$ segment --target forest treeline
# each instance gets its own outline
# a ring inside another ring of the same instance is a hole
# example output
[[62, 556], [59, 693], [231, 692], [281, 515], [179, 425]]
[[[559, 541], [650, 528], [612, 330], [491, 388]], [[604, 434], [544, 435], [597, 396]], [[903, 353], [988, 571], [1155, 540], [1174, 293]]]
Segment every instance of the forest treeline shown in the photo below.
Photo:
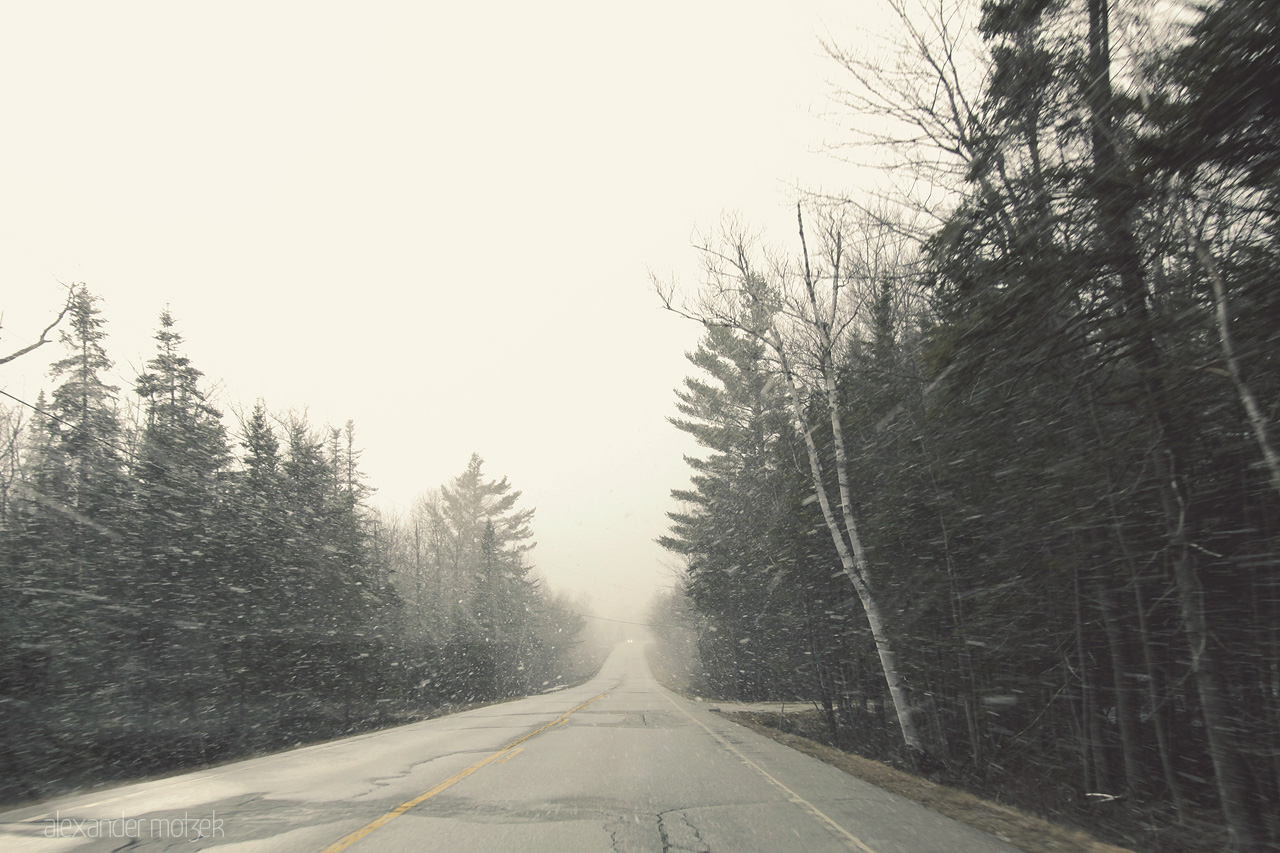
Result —
[[168, 309], [160, 316], [155, 353], [127, 396], [111, 383], [105, 324], [94, 296], [81, 285], [71, 290], [61, 332], [63, 355], [50, 368], [53, 391], [33, 402], [6, 398], [0, 418], [0, 803], [34, 798], [82, 785], [186, 767], [422, 718], [438, 708], [544, 691], [588, 675], [596, 662], [582, 642], [584, 618], [566, 598], [543, 587], [527, 560], [533, 516], [505, 480], [487, 480], [477, 455], [453, 481], [421, 497], [406, 517], [386, 517], [368, 503], [373, 490], [360, 468], [354, 426], [316, 428], [302, 415], [272, 416], [261, 402], [232, 430], [206, 394]]
[[1053, 812], [1070, 805], [1139, 809], [1148, 849], [1178, 850], [1184, 836], [1213, 837], [1212, 849], [1261, 850], [1280, 846], [1280, 471], [1273, 426], [1280, 402], [1280, 89], [1280, 3], [1211, 2], [1178, 22], [1165, 4], [988, 0], [967, 30], [935, 3], [933, 17], [906, 14], [901, 66], [891, 69], [831, 48], [851, 80], [844, 102], [876, 120], [862, 140], [935, 200], [813, 198], [800, 207], [795, 235], [779, 249], [732, 223], [704, 247], [705, 277], [694, 291], [657, 283], [665, 305], [707, 327], [671, 420], [705, 446], [663, 545], [684, 558], [682, 584], [655, 612], [654, 622], [688, 626], [699, 654], [694, 690], [730, 699], [817, 699], [835, 739], [972, 781], [984, 790]]

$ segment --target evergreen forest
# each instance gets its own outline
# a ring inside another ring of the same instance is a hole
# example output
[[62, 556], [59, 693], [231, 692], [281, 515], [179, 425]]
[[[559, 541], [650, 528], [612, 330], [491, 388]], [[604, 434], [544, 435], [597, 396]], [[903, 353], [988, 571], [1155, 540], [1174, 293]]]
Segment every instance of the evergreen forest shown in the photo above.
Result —
[[373, 488], [362, 471], [354, 423], [321, 429], [294, 412], [273, 416], [261, 402], [230, 426], [210, 397], [168, 308], [160, 315], [153, 356], [127, 393], [110, 383], [114, 365], [106, 350], [107, 330], [97, 299], [84, 285], [71, 288], [60, 331], [62, 354], [49, 368], [53, 391], [32, 402], [5, 395], [0, 418], [0, 803], [14, 803], [90, 785], [187, 768], [412, 721], [478, 703], [543, 692], [587, 677], [599, 662], [583, 643], [584, 618], [568, 600], [543, 585], [527, 555], [533, 544], [533, 514], [505, 479], [487, 479], [478, 455], [452, 481], [424, 494], [404, 517], [389, 516], [370, 505]]
[[1040, 811], [1098, 824], [1129, 814], [1127, 843], [1150, 849], [1276, 850], [1280, 837], [1280, 471], [1274, 426], [1280, 399], [1280, 2], [1257, 0], [1180, 4], [986, 0], [966, 24], [958, 4], [896, 4], [903, 22], [898, 66], [874, 63], [858, 47], [827, 46], [847, 85], [841, 98], [856, 127], [847, 156], [875, 158], [889, 178], [883, 191], [803, 197], [791, 233], [763, 235], [730, 221], [700, 247], [706, 270], [695, 286], [656, 280], [663, 304], [706, 328], [670, 421], [702, 445], [662, 543], [680, 559], [680, 584], [653, 611], [671, 653], [682, 635], [696, 654], [691, 689], [720, 699], [813, 699], [833, 741]]

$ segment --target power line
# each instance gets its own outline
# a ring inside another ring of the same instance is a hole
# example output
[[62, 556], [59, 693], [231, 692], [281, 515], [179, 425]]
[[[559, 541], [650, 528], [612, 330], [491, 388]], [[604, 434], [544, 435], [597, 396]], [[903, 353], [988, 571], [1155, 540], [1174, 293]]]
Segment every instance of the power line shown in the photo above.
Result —
[[580, 615], [585, 617], [602, 621], [653, 628], [682, 628], [686, 626], [672, 624], [658, 623], [644, 623], [608, 618], [585, 613]]
[[44, 410], [1, 389], [0, 394], [55, 422], [62, 424], [75, 431], [83, 433], [88, 439], [128, 458], [133, 462], [135, 458], [132, 452], [124, 450], [99, 437], [88, 433], [82, 428], [50, 412]]

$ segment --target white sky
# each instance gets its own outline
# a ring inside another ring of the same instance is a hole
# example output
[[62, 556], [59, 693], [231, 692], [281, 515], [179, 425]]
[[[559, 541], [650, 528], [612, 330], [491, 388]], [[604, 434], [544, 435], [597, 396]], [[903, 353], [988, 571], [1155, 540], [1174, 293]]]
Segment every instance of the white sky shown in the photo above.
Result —
[[[591, 593], [599, 614], [623, 617], [667, 581], [666, 556], [651, 540], [665, 531], [670, 489], [685, 484], [690, 440], [666, 423], [700, 329], [661, 310], [649, 286], [648, 270], [693, 284], [698, 272], [691, 237], [733, 211], [781, 241], [792, 239], [794, 187], [848, 187], [850, 171], [819, 150], [836, 139], [826, 79], [840, 76], [816, 40], [827, 32], [847, 45], [882, 14], [880, 0], [687, 0], [644, 3], [218, 2], [117, 2], [9, 3], [0, 38], [0, 301], [3, 354], [30, 340], [62, 300], [58, 282], [82, 281], [101, 298], [123, 392], [153, 351], [150, 336], [167, 302], [232, 429], [235, 409], [262, 397], [272, 411], [307, 407], [316, 426], [354, 419], [376, 501], [393, 512], [462, 471], [472, 450], [482, 454], [490, 477], [506, 475], [536, 513], [534, 563], [556, 587]], [[0, 369], [0, 388], [30, 401], [48, 384], [41, 372], [62, 351], [54, 344]]]

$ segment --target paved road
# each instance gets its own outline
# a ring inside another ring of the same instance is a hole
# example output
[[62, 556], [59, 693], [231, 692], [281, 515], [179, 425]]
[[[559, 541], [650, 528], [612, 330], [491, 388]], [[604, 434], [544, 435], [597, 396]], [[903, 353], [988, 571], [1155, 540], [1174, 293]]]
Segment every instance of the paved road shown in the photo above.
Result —
[[640, 643], [619, 645], [595, 679], [576, 688], [162, 780], [136, 784], [0, 814], [0, 851], [216, 850], [324, 853], [386, 851], [761, 851], [856, 851], [880, 853], [1012, 853], [1000, 841], [862, 782], [728, 721], [659, 687], [647, 670]]

